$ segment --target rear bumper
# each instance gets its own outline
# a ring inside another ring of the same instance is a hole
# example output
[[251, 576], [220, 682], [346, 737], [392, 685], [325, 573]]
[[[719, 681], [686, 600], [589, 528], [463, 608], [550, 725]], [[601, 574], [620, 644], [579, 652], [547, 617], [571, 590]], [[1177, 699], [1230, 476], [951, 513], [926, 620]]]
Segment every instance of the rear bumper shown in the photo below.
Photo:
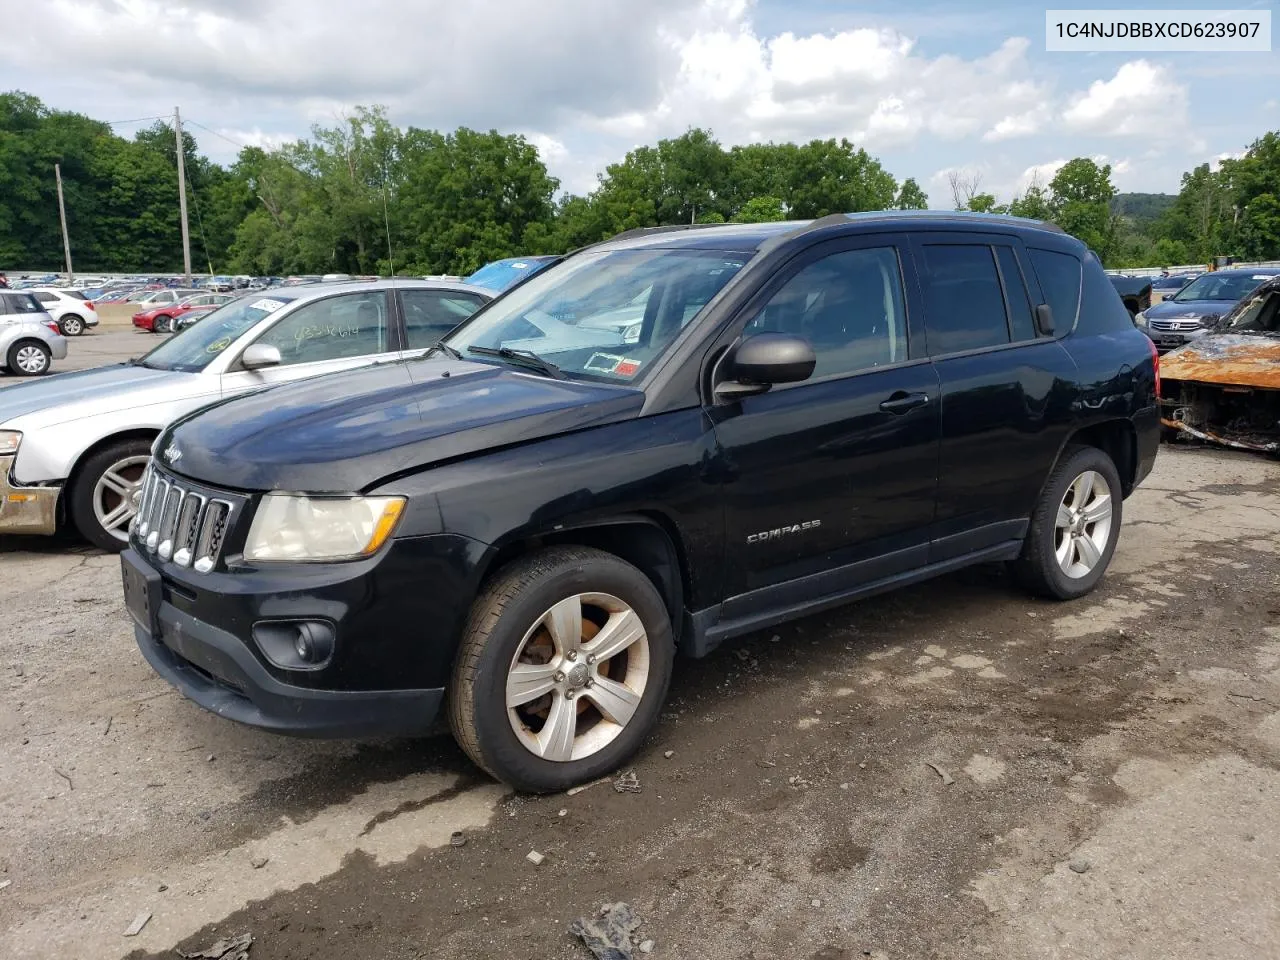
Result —
[[[21, 534], [52, 535], [56, 529], [56, 510], [61, 488], [54, 486], [20, 486], [15, 484], [10, 476], [14, 457], [0, 457], [0, 534]], [[65, 357], [65, 340], [60, 358]]]
[[68, 354], [68, 342], [66, 338], [59, 336], [48, 343], [51, 353], [52, 360], [65, 360]]

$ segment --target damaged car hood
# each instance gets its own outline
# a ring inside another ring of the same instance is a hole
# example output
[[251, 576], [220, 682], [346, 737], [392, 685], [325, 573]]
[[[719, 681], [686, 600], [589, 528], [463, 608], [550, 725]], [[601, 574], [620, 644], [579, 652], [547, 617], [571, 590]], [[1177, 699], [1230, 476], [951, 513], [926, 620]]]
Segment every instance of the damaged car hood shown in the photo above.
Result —
[[1162, 379], [1197, 382], [1280, 390], [1280, 337], [1243, 333], [1239, 334], [1216, 334], [1205, 336], [1162, 357], [1160, 371]]

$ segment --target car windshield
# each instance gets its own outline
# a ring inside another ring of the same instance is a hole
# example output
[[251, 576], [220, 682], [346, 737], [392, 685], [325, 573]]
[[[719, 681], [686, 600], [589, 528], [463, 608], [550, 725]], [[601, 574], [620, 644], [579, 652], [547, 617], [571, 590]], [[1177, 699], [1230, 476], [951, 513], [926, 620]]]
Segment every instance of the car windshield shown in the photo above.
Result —
[[738, 271], [751, 256], [745, 253], [679, 249], [642, 249], [582, 253], [543, 271], [454, 331], [443, 342], [466, 357], [487, 359], [487, 351], [506, 350], [533, 354], [555, 365], [567, 377], [627, 382], [642, 374], [660, 356], [680, 332]]
[[1176, 302], [1203, 301], [1222, 301], [1237, 302], [1253, 290], [1262, 282], [1272, 277], [1249, 274], [1237, 274], [1227, 275], [1210, 273], [1203, 275], [1190, 283], [1171, 299]]
[[265, 317], [293, 301], [293, 297], [254, 298], [236, 300], [202, 316], [200, 322], [174, 335], [147, 354], [140, 361], [141, 365], [155, 369], [189, 372], [200, 372], [238, 338]]
[[518, 260], [502, 260], [489, 263], [465, 279], [466, 283], [500, 292], [549, 265], [550, 260], [529, 259], [531, 260], [516, 259]]
[[1280, 283], [1270, 283], [1255, 293], [1237, 307], [1233, 317], [1227, 325], [1227, 329], [1234, 332], [1252, 332], [1270, 334], [1280, 334]]

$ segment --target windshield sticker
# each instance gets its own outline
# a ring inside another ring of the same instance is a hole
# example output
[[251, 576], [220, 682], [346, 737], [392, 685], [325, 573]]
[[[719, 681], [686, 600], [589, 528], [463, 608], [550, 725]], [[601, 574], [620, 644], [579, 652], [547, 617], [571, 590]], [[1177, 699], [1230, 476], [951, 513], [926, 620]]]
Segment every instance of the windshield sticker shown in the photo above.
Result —
[[206, 348], [207, 354], [217, 354], [229, 347], [232, 342], [233, 337], [227, 336], [210, 343]]
[[634, 376], [639, 370], [641, 365], [640, 361], [629, 359], [621, 359], [615, 367], [613, 372], [618, 375], [628, 377]]
[[273, 312], [286, 305], [285, 301], [268, 298], [263, 298], [251, 304], [249, 309], [255, 309], [262, 310], [268, 313]]
[[624, 362], [624, 357], [602, 353], [594, 353], [584, 366], [583, 370], [602, 373], [613, 373], [619, 365]]

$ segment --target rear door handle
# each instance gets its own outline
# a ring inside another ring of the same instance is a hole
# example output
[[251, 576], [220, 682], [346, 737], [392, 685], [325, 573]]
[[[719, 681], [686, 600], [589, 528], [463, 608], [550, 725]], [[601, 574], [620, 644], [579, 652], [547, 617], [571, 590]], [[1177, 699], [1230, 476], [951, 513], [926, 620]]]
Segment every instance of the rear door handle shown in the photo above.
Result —
[[925, 393], [909, 393], [902, 391], [897, 391], [879, 405], [881, 411], [894, 414], [904, 414], [911, 410], [929, 403], [929, 396]]

